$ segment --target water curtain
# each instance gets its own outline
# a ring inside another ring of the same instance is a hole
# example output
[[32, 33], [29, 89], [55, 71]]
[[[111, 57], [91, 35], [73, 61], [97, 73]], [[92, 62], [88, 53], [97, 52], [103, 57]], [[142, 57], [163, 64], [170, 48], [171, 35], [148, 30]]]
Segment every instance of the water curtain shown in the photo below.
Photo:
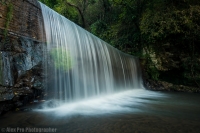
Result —
[[109, 94], [125, 90], [137, 88], [141, 88], [142, 86], [139, 66], [138, 59], [130, 55], [123, 53], [92, 34], [80, 27], [63, 16], [54, 11], [48, 7], [41, 3], [40, 3], [42, 11], [44, 21], [44, 25], [46, 34], [46, 43], [47, 47], [44, 53], [46, 62], [45, 69], [47, 77], [46, 81], [47, 85], [46, 84], [47, 89], [53, 93], [53, 98], [60, 99], [67, 101], [73, 101], [87, 98], [96, 96]]

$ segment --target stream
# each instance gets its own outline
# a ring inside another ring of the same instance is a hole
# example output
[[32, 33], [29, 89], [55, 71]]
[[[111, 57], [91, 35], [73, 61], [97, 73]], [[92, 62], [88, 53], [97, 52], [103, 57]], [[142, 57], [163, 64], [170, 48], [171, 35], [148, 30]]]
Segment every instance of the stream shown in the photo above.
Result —
[[[17, 132], [26, 132], [18, 129], [35, 128], [53, 128], [57, 130], [51, 130], [48, 132], [67, 133], [198, 133], [200, 130], [200, 99], [199, 94], [190, 93], [168, 92], [158, 92], [141, 89], [134, 89], [110, 95], [97, 97], [85, 100], [83, 100], [71, 103], [64, 103], [48, 101], [35, 105], [31, 105], [29, 109], [21, 111], [11, 111], [0, 117], [0, 124], [1, 132], [12, 132], [7, 128], [13, 128], [17, 130]], [[48, 105], [53, 102], [54, 108]]]

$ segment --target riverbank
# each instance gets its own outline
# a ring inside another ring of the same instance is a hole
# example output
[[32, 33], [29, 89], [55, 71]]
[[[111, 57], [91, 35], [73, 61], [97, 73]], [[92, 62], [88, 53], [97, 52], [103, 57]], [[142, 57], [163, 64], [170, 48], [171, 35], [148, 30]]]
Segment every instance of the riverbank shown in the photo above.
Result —
[[157, 81], [149, 79], [146, 79], [144, 82], [144, 84], [146, 88], [146, 89], [156, 91], [166, 91], [181, 92], [196, 93], [200, 93], [200, 88], [188, 86], [180, 85], [175, 85], [171, 83], [164, 81]]

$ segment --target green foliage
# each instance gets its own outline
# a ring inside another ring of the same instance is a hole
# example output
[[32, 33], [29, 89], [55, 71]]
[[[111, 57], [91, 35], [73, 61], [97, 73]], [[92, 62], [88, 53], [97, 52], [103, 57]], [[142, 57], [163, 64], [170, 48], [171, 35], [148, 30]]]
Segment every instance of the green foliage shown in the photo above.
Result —
[[6, 5], [6, 4], [5, 0], [0, 0], [0, 4], [5, 5]]
[[153, 79], [154, 80], [158, 80], [160, 75], [159, 71], [156, 66], [156, 65], [153, 61], [151, 57], [151, 53], [146, 51], [146, 53], [142, 55], [140, 55], [141, 59], [142, 57], [144, 61], [145, 59], [145, 63], [141, 64], [145, 67], [145, 70], [148, 76], [147, 78]]
[[90, 28], [92, 33], [96, 35], [100, 35], [101, 37], [101, 33], [102, 33], [107, 30], [107, 26], [105, 22], [99, 20], [97, 21], [96, 22], [92, 24]]
[[156, 12], [148, 9], [143, 15], [140, 27], [141, 29], [141, 33], [144, 35], [148, 35], [148, 38], [146, 38], [148, 43], [156, 43], [157, 40], [162, 41], [162, 43], [165, 43], [170, 41], [175, 38], [171, 38], [172, 35], [181, 35], [183, 36], [179, 38], [181, 39], [182, 37], [182, 40], [178, 40], [181, 44], [183, 40], [184, 39], [190, 39], [194, 35], [199, 37], [198, 31], [200, 28], [198, 24], [199, 20], [200, 20], [198, 17], [200, 12], [199, 8], [200, 6], [190, 6], [188, 9], [184, 10], [179, 10], [175, 8], [166, 9], [165, 11]]
[[50, 53], [51, 56], [54, 62], [54, 66], [58, 69], [66, 71], [70, 71], [68, 70], [71, 69], [73, 66], [72, 57], [71, 59], [70, 53], [69, 51], [63, 48], [55, 48], [51, 50]]
[[6, 22], [5, 25], [4, 36], [6, 37], [8, 32], [8, 28], [11, 20], [12, 20], [12, 15], [13, 17], [12, 13], [13, 15], [13, 6], [10, 2], [9, 5], [7, 7]]
[[[183, 73], [183, 77], [186, 79], [187, 79], [188, 84], [192, 85], [193, 84], [195, 83], [199, 88], [200, 86], [200, 63], [199, 56], [195, 56], [194, 58], [188, 57], [183, 60], [182, 67], [184, 71]], [[197, 57], [199, 58], [196, 58]]]
[[169, 0], [165, 1], [159, 0], [152, 0], [148, 2], [148, 6], [143, 14], [141, 18], [140, 27], [144, 45], [148, 48], [150, 47], [153, 48], [156, 53], [157, 59], [161, 59], [161, 65], [166, 68], [170, 71], [174, 69], [178, 69], [180, 70], [178, 74], [180, 78], [184, 79], [181, 84], [191, 85], [200, 87], [199, 84], [199, 71], [200, 65], [199, 63], [200, 55], [199, 51], [200, 49], [198, 45], [200, 42], [200, 33], [199, 35], [200, 27], [200, 3], [196, 1], [192, 1], [182, 0], [174, 2]]
[[55, 6], [60, 2], [62, 1], [58, 0], [38, 0], [41, 2], [45, 4], [49, 7], [53, 9], [54, 9]]
[[156, 80], [158, 80], [160, 74], [159, 73], [159, 72], [155, 66], [150, 65], [147, 70], [147, 73], [150, 75], [151, 79]]

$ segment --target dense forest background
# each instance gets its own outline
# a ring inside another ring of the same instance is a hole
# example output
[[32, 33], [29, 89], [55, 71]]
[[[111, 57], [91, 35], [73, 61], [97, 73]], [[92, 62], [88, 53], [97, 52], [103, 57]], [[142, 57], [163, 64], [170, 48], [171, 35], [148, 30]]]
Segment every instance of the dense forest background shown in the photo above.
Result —
[[120, 50], [124, 52], [141, 58], [147, 74], [146, 77], [153, 80], [167, 81], [174, 84], [181, 85], [191, 86], [200, 88], [200, 14], [200, 0], [39, 0], [51, 8], [95, 35]]

